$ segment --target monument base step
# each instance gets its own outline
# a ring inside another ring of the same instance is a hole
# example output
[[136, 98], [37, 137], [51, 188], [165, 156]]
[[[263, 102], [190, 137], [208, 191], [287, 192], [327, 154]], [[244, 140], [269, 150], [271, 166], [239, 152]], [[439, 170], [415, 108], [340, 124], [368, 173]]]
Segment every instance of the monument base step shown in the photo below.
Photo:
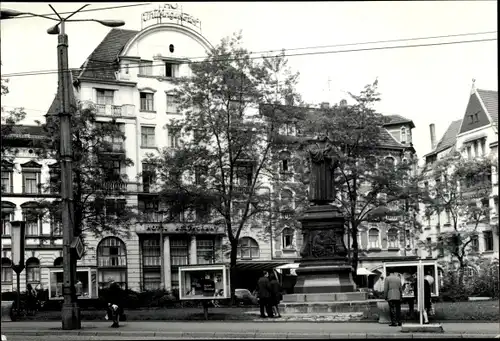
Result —
[[360, 292], [346, 292], [344, 293], [308, 293], [292, 294], [288, 294], [283, 296], [283, 303], [304, 302], [327, 302], [350, 301], [363, 301], [367, 299], [368, 293]]
[[363, 313], [363, 319], [372, 319], [377, 320], [379, 315], [379, 310], [376, 304], [381, 300], [361, 300], [359, 301], [348, 301], [326, 302], [282, 302], [279, 306], [280, 312], [287, 314], [321, 314], [354, 313]]
[[363, 312], [334, 313], [328, 313], [316, 314], [312, 313], [302, 314], [284, 313], [280, 311], [282, 317], [278, 318], [261, 318], [259, 313], [255, 313], [247, 312], [250, 314], [256, 314], [256, 321], [277, 321], [298, 322], [302, 321], [309, 322], [342, 322], [361, 321], [366, 319]]
[[401, 328], [401, 332], [407, 333], [409, 332], [414, 333], [421, 332], [438, 333], [442, 333], [444, 332], [443, 328], [441, 324], [403, 324]]

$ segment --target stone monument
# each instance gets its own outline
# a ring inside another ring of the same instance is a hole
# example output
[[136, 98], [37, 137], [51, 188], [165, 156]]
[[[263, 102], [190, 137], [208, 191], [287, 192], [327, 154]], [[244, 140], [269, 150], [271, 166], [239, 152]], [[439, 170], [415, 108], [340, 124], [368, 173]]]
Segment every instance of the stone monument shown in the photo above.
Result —
[[334, 170], [339, 164], [334, 147], [327, 145], [326, 138], [322, 140], [317, 139], [308, 142], [308, 150], [311, 166], [309, 189], [309, 200], [311, 204], [299, 220], [302, 224], [303, 246], [300, 253], [301, 257], [296, 273], [298, 277], [293, 294], [284, 295], [281, 307], [285, 313], [322, 313], [355, 312], [366, 317], [373, 310], [367, 299], [367, 293], [356, 291], [356, 286], [353, 279], [353, 269], [348, 258], [348, 249], [344, 243], [345, 227], [345, 219], [340, 209], [332, 204], [335, 198], [336, 192], [334, 186]]

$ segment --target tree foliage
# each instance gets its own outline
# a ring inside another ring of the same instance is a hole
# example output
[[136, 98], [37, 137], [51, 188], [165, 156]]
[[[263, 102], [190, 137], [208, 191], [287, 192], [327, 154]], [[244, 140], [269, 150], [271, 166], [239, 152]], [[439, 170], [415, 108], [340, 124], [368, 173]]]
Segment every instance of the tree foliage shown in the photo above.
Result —
[[[352, 244], [352, 266], [356, 270], [359, 257], [358, 235], [360, 226], [365, 222], [385, 222], [387, 217], [411, 213], [411, 201], [412, 181], [411, 177], [415, 162], [410, 146], [405, 150], [388, 147], [384, 140], [386, 117], [376, 112], [373, 107], [376, 102], [380, 100], [377, 91], [377, 80], [373, 83], [366, 86], [360, 94], [350, 94], [355, 104], [340, 103], [327, 108], [306, 111], [302, 119], [304, 134], [307, 138], [297, 139], [298, 150], [303, 152], [303, 158], [308, 158], [308, 147], [319, 140], [332, 160], [332, 170], [333, 184], [337, 194], [334, 202], [342, 211], [347, 222]], [[394, 159], [385, 159], [390, 154]], [[308, 176], [304, 180], [309, 181]]]
[[211, 216], [210, 221], [223, 225], [228, 238], [231, 267], [236, 264], [238, 243], [243, 229], [255, 224], [261, 225], [262, 237], [267, 237], [269, 216], [273, 200], [273, 194], [269, 187], [269, 173], [273, 140], [273, 131], [280, 125], [279, 118], [268, 119], [262, 116], [259, 109], [261, 103], [276, 106], [284, 103], [285, 99], [290, 102], [300, 100], [294, 89], [298, 75], [290, 71], [283, 53], [267, 58], [262, 62], [252, 58], [250, 53], [243, 47], [241, 33], [224, 39], [211, 51], [203, 62], [191, 64], [191, 78], [178, 78], [174, 94], [179, 100], [178, 106], [183, 115], [181, 119], [173, 120], [168, 124], [169, 134], [177, 133], [181, 142], [177, 149], [165, 148], [158, 156], [150, 155], [146, 162], [157, 165], [157, 175], [162, 184], [160, 196], [167, 209], [174, 214], [191, 210], [198, 210], [198, 216]]
[[[16, 148], [6, 141], [10, 134], [14, 133], [14, 131], [17, 127], [18, 123], [22, 121], [26, 117], [26, 113], [23, 108], [6, 109], [3, 105], [1, 108], [1, 128], [0, 132], [1, 140], [1, 155], [2, 161], [12, 162], [17, 152]], [[1, 94], [2, 98], [9, 93], [8, 83], [8, 79], [1, 78]], [[20, 131], [15, 131], [18, 133], [23, 133]]]
[[478, 239], [478, 228], [481, 222], [489, 223], [489, 196], [491, 192], [491, 177], [492, 161], [488, 158], [464, 159], [459, 152], [453, 152], [432, 164], [423, 173], [421, 177], [421, 187], [420, 200], [425, 206], [425, 216], [429, 223], [432, 216], [440, 217], [438, 223], [442, 226], [441, 215], [445, 216], [444, 226], [440, 231], [436, 240], [426, 247], [440, 250], [446, 255], [450, 255], [454, 261], [458, 261], [460, 268], [466, 268], [469, 256], [476, 252], [473, 242]]
[[[73, 106], [72, 124], [73, 176], [74, 225], [77, 232], [83, 232], [97, 237], [107, 234], [127, 236], [130, 225], [135, 217], [135, 210], [127, 204], [123, 196], [126, 192], [128, 179], [125, 172], [126, 168], [133, 165], [132, 161], [125, 157], [124, 145], [125, 135], [115, 119], [98, 119], [96, 108], [90, 103], [78, 103]], [[50, 181], [45, 187], [45, 191], [52, 193], [60, 193], [61, 186], [60, 157], [60, 119], [57, 113], [49, 113], [45, 123], [38, 122], [46, 136], [50, 137], [38, 152], [38, 157], [43, 160], [50, 159], [55, 161], [50, 166]], [[60, 200], [51, 201], [42, 200], [39, 208], [48, 210], [56, 219], [60, 219], [62, 205]]]

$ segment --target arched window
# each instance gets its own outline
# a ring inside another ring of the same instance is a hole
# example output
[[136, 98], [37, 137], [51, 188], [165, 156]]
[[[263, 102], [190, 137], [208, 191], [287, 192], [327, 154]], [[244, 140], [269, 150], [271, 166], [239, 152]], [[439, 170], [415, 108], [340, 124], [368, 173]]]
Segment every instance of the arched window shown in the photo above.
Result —
[[13, 275], [12, 264], [11, 260], [8, 258], [2, 258], [1, 269], [1, 282], [4, 284], [11, 284]]
[[127, 261], [125, 244], [119, 238], [113, 237], [109, 237], [102, 240], [99, 244], [97, 250], [97, 260], [99, 279], [99, 288], [107, 288], [112, 282], [116, 282], [118, 284], [124, 289], [126, 289], [127, 281]]
[[26, 280], [27, 284], [31, 284], [34, 287], [40, 283], [40, 262], [37, 258], [31, 257], [33, 258], [29, 258], [26, 262]]
[[406, 127], [401, 127], [401, 133], [400, 140], [401, 138], [401, 143], [406, 143], [407, 141], [407, 131]]
[[398, 234], [398, 230], [394, 228], [390, 228], [392, 229], [389, 229], [387, 234], [388, 240], [388, 247], [391, 248], [399, 248]]
[[379, 230], [375, 228], [371, 228], [369, 231], [369, 248], [378, 248], [380, 247], [379, 240]]
[[237, 253], [238, 258], [245, 259], [253, 259], [258, 258], [260, 257], [260, 253], [258, 244], [253, 238], [247, 237], [242, 237], [244, 238], [240, 238], [238, 248], [238, 255]]
[[293, 247], [294, 234], [295, 234], [293, 229], [291, 228], [284, 228], [282, 232], [282, 248], [285, 249], [292, 249]]
[[63, 257], [59, 257], [55, 259], [54, 262], [54, 267], [62, 267], [63, 265]]

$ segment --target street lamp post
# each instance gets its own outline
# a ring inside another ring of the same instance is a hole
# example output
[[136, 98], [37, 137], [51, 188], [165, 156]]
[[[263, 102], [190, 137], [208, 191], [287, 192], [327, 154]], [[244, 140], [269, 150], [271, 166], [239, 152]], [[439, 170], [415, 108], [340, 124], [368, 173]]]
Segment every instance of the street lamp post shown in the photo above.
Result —
[[62, 215], [63, 231], [63, 292], [64, 302], [62, 308], [62, 326], [63, 330], [81, 329], [80, 311], [78, 305], [75, 287], [77, 255], [75, 251], [76, 246], [81, 244], [80, 235], [81, 231], [75, 228], [73, 196], [72, 153], [71, 109], [71, 103], [73, 99], [73, 91], [68, 64], [68, 37], [65, 33], [65, 22], [94, 21], [109, 27], [117, 27], [125, 25], [124, 21], [110, 20], [84, 19], [70, 20], [68, 19], [89, 5], [85, 5], [65, 18], [61, 17], [49, 3], [49, 6], [59, 19], [42, 15], [5, 9], [1, 10], [0, 19], [9, 19], [20, 15], [27, 14], [52, 20], [59, 21], [56, 25], [46, 30], [50, 34], [58, 34], [57, 52], [58, 56], [58, 93], [60, 104], [60, 142], [61, 182]]
[[11, 227], [11, 241], [12, 265], [12, 269], [16, 272], [17, 286], [17, 301], [16, 305], [17, 315], [19, 315], [20, 309], [20, 274], [25, 267], [24, 259], [25, 243], [25, 221], [10, 221]]

